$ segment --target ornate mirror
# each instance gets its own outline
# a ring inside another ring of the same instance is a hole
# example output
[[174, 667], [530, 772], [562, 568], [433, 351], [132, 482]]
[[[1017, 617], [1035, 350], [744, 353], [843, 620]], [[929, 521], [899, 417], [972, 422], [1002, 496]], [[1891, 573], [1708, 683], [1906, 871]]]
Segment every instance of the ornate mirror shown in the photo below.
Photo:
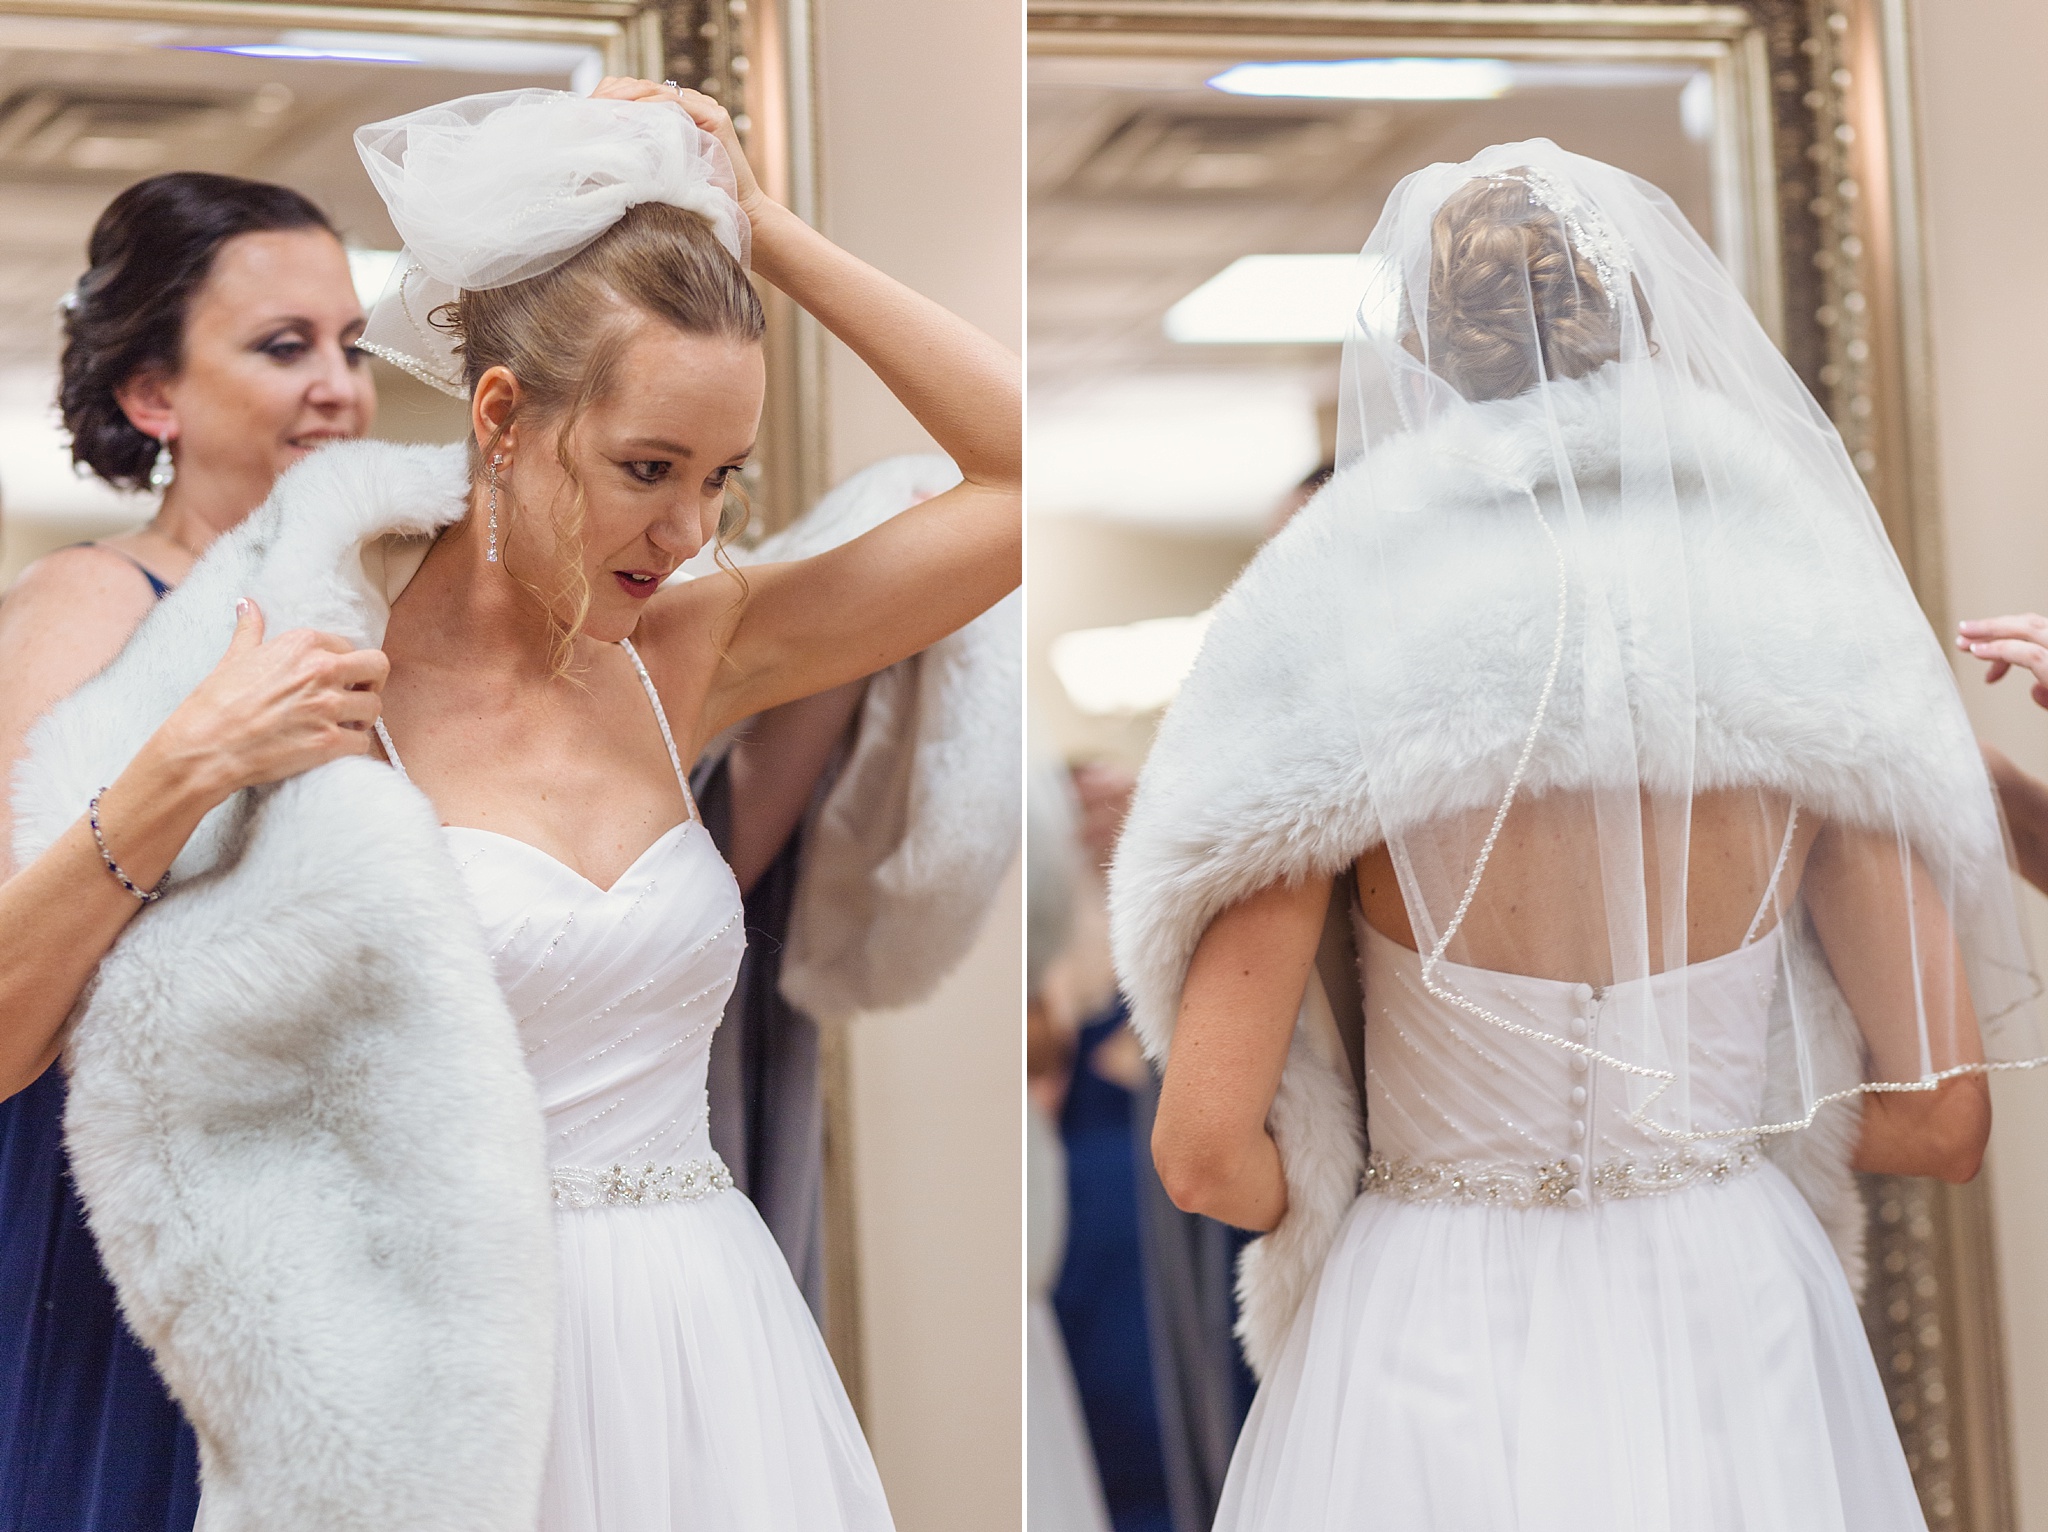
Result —
[[[1929, 385], [1903, 0], [1746, 0], [1729, 4], [1463, 0], [1029, 0], [1030, 166], [1034, 571], [1058, 564], [1068, 596], [1033, 596], [1033, 696], [1056, 744], [1069, 752], [1141, 758], [1176, 664], [1184, 669], [1200, 630], [1179, 638], [1156, 621], [1212, 601], [1301, 476], [1328, 454], [1338, 348], [1300, 316], [1265, 310], [1265, 330], [1230, 330], [1262, 299], [1250, 285], [1210, 313], [1197, 300], [1253, 258], [1302, 260], [1358, 250], [1396, 180], [1428, 162], [1464, 159], [1488, 143], [1544, 135], [1664, 186], [1721, 256], [1772, 336], [1838, 425], [1931, 620], [1945, 625], [1926, 398]], [[1984, 1187], [1866, 1177], [1872, 1243], [1865, 1321], [1931, 1527], [1992, 1529], [2014, 1525], [1996, 1291]], [[1233, 435], [1258, 438], [1227, 494], [1211, 478], [1162, 497], [1114, 480], [1114, 456], [1089, 444], [1138, 432], [1164, 474], [1226, 384]], [[1356, 96], [1232, 84], [1261, 65], [1352, 59], [1403, 61], [1403, 81]], [[1119, 694], [1089, 684], [1118, 666], [1133, 679]], [[1123, 558], [1122, 584], [1092, 571]]]

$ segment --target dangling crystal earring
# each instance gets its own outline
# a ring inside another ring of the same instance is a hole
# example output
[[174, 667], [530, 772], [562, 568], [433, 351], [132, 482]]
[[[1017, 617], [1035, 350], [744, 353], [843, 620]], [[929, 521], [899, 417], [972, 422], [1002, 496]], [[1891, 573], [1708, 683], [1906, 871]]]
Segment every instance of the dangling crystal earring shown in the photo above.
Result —
[[175, 480], [175, 467], [170, 448], [170, 438], [167, 432], [159, 441], [159, 448], [147, 476], [148, 487], [153, 491], [160, 493], [169, 487]]
[[487, 562], [495, 563], [499, 561], [497, 538], [498, 528], [498, 468], [503, 456], [493, 453], [487, 475], [488, 493], [487, 502], [488, 514], [487, 529], [488, 533]]

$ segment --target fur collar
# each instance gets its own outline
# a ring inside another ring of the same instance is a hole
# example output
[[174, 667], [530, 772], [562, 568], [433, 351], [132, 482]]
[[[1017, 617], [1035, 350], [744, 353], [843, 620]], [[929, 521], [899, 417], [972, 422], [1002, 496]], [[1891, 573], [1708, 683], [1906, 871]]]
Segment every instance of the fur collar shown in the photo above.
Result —
[[[1776, 787], [1829, 818], [1889, 825], [1895, 813], [1932, 864], [1954, 866], [2000, 857], [2000, 829], [1950, 671], [1866, 506], [1852, 525], [1825, 526], [1801, 469], [1738, 404], [1696, 388], [1669, 399], [1676, 517], [1633, 514], [1609, 446], [1620, 398], [1613, 369], [1463, 412], [1458, 419], [1394, 442], [1336, 478], [1257, 556], [1219, 604], [1197, 664], [1162, 722], [1117, 852], [1111, 883], [1113, 946], [1138, 1033], [1155, 1059], [1165, 1059], [1191, 950], [1217, 912], [1273, 881], [1340, 872], [1399, 826], [1499, 802], [1543, 683], [1556, 627], [1556, 558], [1528, 507], [1534, 495], [1561, 536], [1571, 575], [1565, 665], [1526, 779], [1525, 793], [1645, 780], [1680, 790], [1749, 784]], [[1276, 1351], [1355, 1193], [1363, 1151], [1358, 1106], [1337, 1044], [1307, 1006], [1270, 1120], [1288, 1174], [1291, 1211], [1275, 1232], [1249, 1249], [1240, 1275], [1247, 1349], [1257, 1367]], [[1586, 611], [1597, 598], [1638, 653], [1660, 653], [1658, 625], [1679, 613], [1690, 635], [1689, 665], [1667, 671], [1635, 660], [1631, 752], [1602, 756], [1587, 745]], [[1847, 1242], [1851, 1129], [1805, 1186]], [[1552, 466], [1561, 447], [1579, 491], [1580, 512], [1565, 512]]]
[[[551, 1403], [555, 1252], [539, 1106], [461, 882], [426, 799], [381, 764], [351, 758], [237, 797], [211, 814], [175, 864], [170, 892], [136, 918], [102, 963], [69, 1035], [67, 1145], [95, 1238], [126, 1315], [199, 1433], [206, 1532], [423, 1528], [532, 1532]], [[284, 477], [266, 505], [214, 547], [110, 667], [63, 702], [35, 729], [14, 786], [17, 857], [39, 854], [216, 663], [230, 639], [236, 597], [255, 596], [272, 635], [306, 625], [374, 644], [389, 612], [380, 582], [384, 534], [427, 534], [462, 513], [467, 482], [462, 451], [356, 444], [331, 446]]]

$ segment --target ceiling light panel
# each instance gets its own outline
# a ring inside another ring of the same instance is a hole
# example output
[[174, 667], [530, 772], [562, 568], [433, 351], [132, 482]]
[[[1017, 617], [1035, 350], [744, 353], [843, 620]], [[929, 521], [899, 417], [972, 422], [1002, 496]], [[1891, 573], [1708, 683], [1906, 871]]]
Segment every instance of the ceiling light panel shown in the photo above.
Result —
[[1241, 257], [1167, 309], [1163, 330], [1172, 341], [1193, 344], [1336, 344], [1345, 338], [1356, 314], [1367, 327], [1391, 330], [1398, 313], [1398, 289], [1380, 256], [1313, 254], [1257, 254]]
[[1480, 100], [1504, 97], [1514, 86], [1514, 68], [1506, 61], [1490, 59], [1409, 57], [1240, 63], [1208, 80], [1210, 87], [1231, 94], [1250, 96], [1389, 101]]

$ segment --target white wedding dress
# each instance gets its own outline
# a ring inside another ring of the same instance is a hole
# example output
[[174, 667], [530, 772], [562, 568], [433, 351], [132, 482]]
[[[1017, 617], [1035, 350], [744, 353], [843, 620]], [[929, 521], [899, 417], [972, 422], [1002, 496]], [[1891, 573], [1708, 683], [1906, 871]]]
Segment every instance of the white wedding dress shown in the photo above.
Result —
[[[1924, 1532], [1924, 1522], [1846, 1277], [1809, 1205], [1748, 1138], [1680, 1145], [1627, 1121], [1626, 1086], [1607, 1066], [1475, 1018], [1424, 989], [1419, 955], [1359, 922], [1370, 1157], [1365, 1184], [1255, 1403], [1231, 1466], [1216, 1527], [1241, 1532]], [[1778, 970], [1778, 929], [1729, 954], [1640, 982], [1686, 992], [1693, 1122], [1707, 1131], [1763, 1121], [1766, 1029]], [[1620, 1051], [1618, 991], [1444, 964], [1437, 982], [1536, 1032]]]
[[[888, 1532], [892, 1522], [872, 1458], [816, 1326], [770, 1233], [710, 1145], [706, 1085], [710, 1046], [745, 949], [740, 890], [691, 804], [691, 816], [659, 838], [606, 890], [526, 842], [474, 827], [446, 827], [540, 1092], [554, 1174], [561, 1284], [555, 1405], [539, 1532]], [[656, 692], [627, 642], [686, 795], [689, 790]], [[404, 770], [380, 724], [387, 755]]]

